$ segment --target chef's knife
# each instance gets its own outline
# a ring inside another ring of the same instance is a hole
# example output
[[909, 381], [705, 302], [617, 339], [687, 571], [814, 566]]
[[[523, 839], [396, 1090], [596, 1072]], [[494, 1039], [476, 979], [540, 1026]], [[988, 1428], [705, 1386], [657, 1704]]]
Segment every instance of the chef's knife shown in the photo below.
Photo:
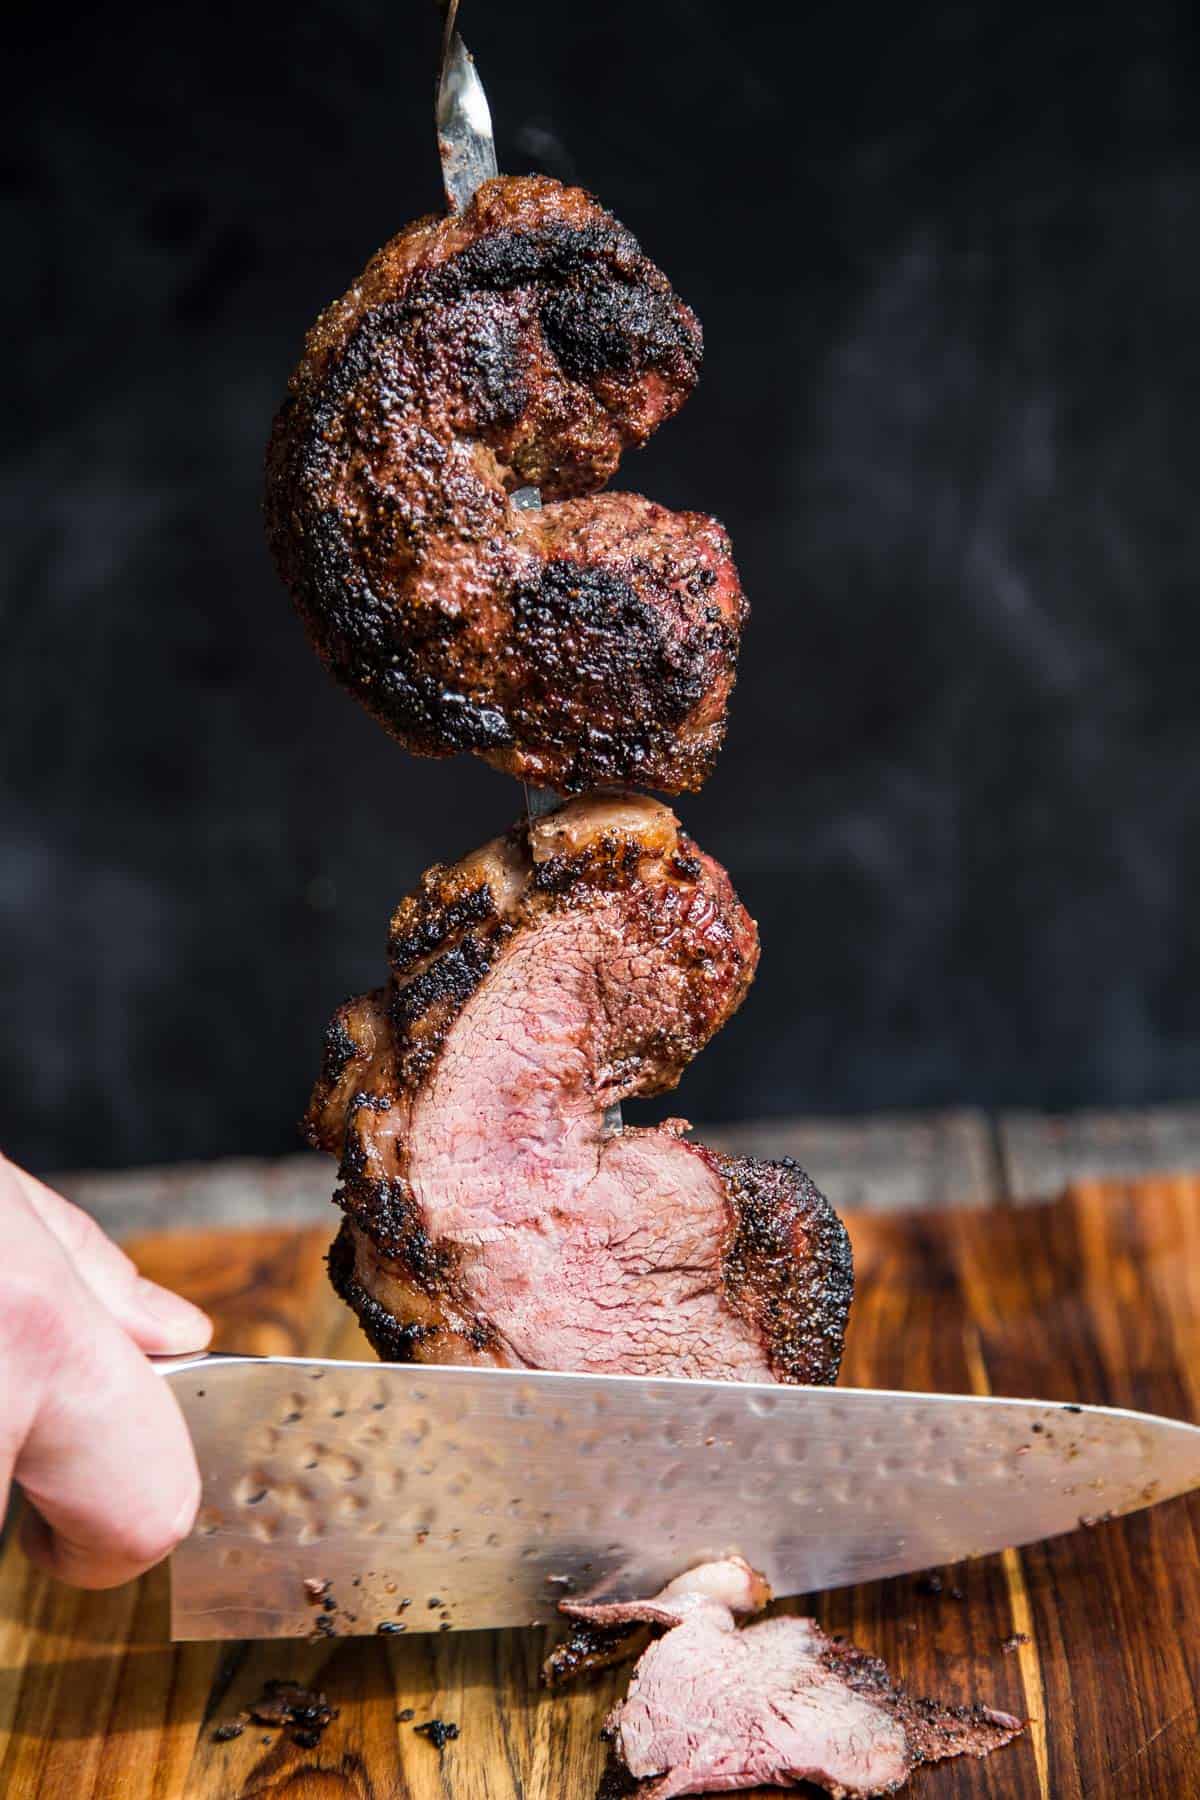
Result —
[[408, 1366], [212, 1356], [171, 1361], [165, 1369], [189, 1423], [204, 1481], [198, 1523], [172, 1559], [172, 1635], [187, 1639], [515, 1626], [551, 1619], [562, 1596], [644, 1597], [699, 1560], [737, 1552], [762, 1571], [778, 1594], [804, 1593], [944, 1565], [1102, 1521], [1200, 1486], [1200, 1428], [1119, 1409], [1024, 1400], [460, 1367]]

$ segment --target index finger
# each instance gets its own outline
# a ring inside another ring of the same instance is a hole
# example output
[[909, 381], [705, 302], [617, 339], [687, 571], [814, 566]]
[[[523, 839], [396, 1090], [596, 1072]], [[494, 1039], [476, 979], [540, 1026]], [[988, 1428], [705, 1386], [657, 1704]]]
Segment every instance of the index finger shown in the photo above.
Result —
[[8, 1456], [14, 1477], [42, 1518], [27, 1524], [25, 1542], [32, 1558], [59, 1578], [87, 1587], [110, 1586], [132, 1578], [167, 1554], [190, 1527], [199, 1499], [199, 1476], [186, 1426], [170, 1389], [76, 1274], [58, 1243], [22, 1201], [0, 1191], [0, 1217], [7, 1252], [0, 1268], [0, 1463]]
[[26, 1201], [64, 1250], [80, 1276], [139, 1347], [154, 1354], [179, 1353], [204, 1349], [212, 1336], [212, 1324], [204, 1313], [184, 1298], [141, 1276], [130, 1258], [89, 1215], [0, 1153], [0, 1175], [15, 1183]]

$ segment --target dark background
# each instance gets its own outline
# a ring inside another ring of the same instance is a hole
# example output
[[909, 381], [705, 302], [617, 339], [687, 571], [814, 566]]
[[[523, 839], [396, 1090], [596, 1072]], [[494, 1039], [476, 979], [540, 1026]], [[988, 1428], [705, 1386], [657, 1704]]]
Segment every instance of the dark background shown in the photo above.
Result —
[[[705, 792], [679, 803], [690, 830], [727, 865], [764, 933], [763, 969], [746, 1009], [690, 1071], [678, 1103], [695, 1119], [980, 1101], [1060, 1105], [1200, 1094], [1197, 671], [1200, 73], [1189, 7], [745, 5], [741, 0], [611, 0], [602, 5], [464, 0], [462, 22], [493, 99], [503, 167], [580, 179], [633, 228], [705, 321], [707, 370], [686, 412], [623, 469], [624, 485], [725, 518], [753, 605], [726, 753]], [[437, 22], [430, 0], [165, 9], [134, 1], [117, 8], [31, 10], [20, 27], [5, 128], [6, 571], [0, 643], [0, 1142], [37, 1167], [287, 1150], [334, 1003], [380, 978], [388, 913], [425, 864], [464, 852], [516, 814], [520, 790], [474, 761], [417, 762], [392, 745], [318, 667], [268, 562], [258, 512], [262, 442], [306, 327], [384, 238], [441, 201], [430, 113]]]

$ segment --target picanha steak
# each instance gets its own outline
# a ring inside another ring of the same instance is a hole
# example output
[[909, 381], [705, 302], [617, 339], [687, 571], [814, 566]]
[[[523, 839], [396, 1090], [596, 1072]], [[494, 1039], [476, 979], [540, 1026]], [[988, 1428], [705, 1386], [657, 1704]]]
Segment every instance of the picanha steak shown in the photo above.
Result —
[[[354, 286], [315, 323], [274, 428], [267, 459], [267, 525], [278, 567], [329, 670], [411, 751], [436, 757], [469, 750], [516, 776], [565, 792], [626, 781], [672, 793], [702, 785], [721, 743], [746, 606], [723, 527], [707, 515], [674, 512], [632, 493], [600, 492], [624, 450], [640, 444], [683, 403], [698, 378], [701, 327], [632, 236], [583, 191], [535, 176], [487, 181], [460, 214], [413, 223], [378, 252]], [[539, 488], [541, 509], [514, 505], [514, 492]]]
[[610, 1103], [666, 1090], [743, 1000], [758, 959], [757, 933], [723, 870], [694, 846], [667, 807], [639, 795], [580, 797], [453, 864], [433, 867], [391, 922], [389, 983], [341, 1008], [328, 1031], [324, 1066], [305, 1121], [310, 1142], [340, 1156], [339, 1202], [347, 1216], [330, 1257], [331, 1276], [385, 1359], [477, 1362], [594, 1372], [822, 1383], [836, 1379], [852, 1285], [849, 1240], [830, 1206], [795, 1164], [724, 1156], [684, 1139], [685, 1122], [607, 1133], [603, 1114]]

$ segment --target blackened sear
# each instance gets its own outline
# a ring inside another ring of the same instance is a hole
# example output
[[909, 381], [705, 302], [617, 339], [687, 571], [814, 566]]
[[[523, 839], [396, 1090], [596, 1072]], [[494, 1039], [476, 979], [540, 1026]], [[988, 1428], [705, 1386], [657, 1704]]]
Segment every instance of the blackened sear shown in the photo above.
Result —
[[[701, 786], [720, 746], [746, 606], [723, 528], [707, 515], [672, 512], [635, 494], [600, 492], [626, 449], [640, 444], [685, 401], [702, 358], [700, 325], [630, 235], [585, 192], [537, 176], [488, 181], [460, 215], [418, 221], [383, 248], [343, 299], [328, 308], [312, 329], [268, 448], [266, 512], [273, 553], [316, 647], [332, 673], [411, 751], [436, 757], [469, 750], [510, 773], [565, 792], [625, 781], [676, 792]], [[531, 484], [542, 491], [542, 509], [515, 508], [511, 494]], [[331, 1073], [341, 1047], [330, 1040]]]

